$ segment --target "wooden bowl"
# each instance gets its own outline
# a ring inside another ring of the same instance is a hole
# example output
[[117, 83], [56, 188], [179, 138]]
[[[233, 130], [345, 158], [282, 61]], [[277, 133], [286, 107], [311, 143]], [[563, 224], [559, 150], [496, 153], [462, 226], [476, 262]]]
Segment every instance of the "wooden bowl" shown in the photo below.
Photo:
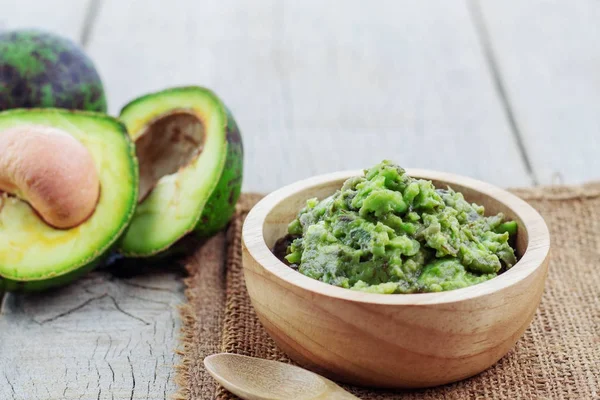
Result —
[[359, 385], [394, 388], [414, 388], [436, 386], [470, 377], [488, 368], [508, 352], [530, 324], [541, 297], [548, 268], [550, 241], [548, 229], [539, 213], [518, 197], [490, 184], [453, 174], [422, 170], [408, 169], [409, 176], [432, 180], [436, 187], [450, 186], [463, 194], [468, 201], [484, 205], [488, 214], [504, 213], [507, 217], [518, 222], [517, 245], [518, 263], [506, 272], [491, 280], [466, 288], [438, 293], [406, 294], [376, 294], [359, 292], [333, 286], [307, 277], [283, 264], [271, 252], [274, 243], [287, 233], [287, 224], [295, 218], [307, 199], [314, 197], [321, 199], [334, 193], [348, 177], [362, 175], [362, 171], [341, 172], [314, 177], [285, 187], [268, 195], [250, 211], [243, 228], [243, 261], [246, 285], [256, 313], [267, 331], [282, 350], [297, 363], [336, 380]]

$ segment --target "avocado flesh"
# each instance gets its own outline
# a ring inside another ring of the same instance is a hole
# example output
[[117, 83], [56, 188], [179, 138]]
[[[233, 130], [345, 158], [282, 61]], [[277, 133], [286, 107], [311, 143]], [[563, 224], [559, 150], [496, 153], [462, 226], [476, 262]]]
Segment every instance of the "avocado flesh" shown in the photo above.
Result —
[[[180, 159], [176, 168], [154, 168], [169, 173], [149, 180], [143, 170], [151, 172], [152, 168], [142, 168], [141, 183], [148, 180], [153, 181], [147, 196], [143, 193], [135, 215], [126, 233], [119, 244], [119, 251], [127, 256], [148, 257], [164, 251], [184, 236], [193, 231], [200, 237], [207, 236], [223, 228], [232, 216], [241, 188], [243, 153], [239, 131], [232, 116], [214, 93], [207, 89], [196, 87], [181, 87], [147, 95], [130, 102], [122, 111], [120, 117], [127, 127], [130, 135], [138, 146], [150, 130], [157, 137], [154, 146], [162, 146], [160, 135], [174, 136], [166, 129], [153, 130], [159, 125], [167, 125], [166, 119], [180, 117], [179, 131], [187, 133], [188, 142], [194, 142], [187, 150], [172, 154]], [[152, 164], [140, 152], [138, 147], [138, 154], [141, 165]], [[142, 184], [142, 192], [150, 186]], [[159, 164], [164, 165], [166, 160], [161, 159]]]
[[89, 150], [96, 165], [99, 176], [101, 188], [98, 204], [92, 216], [79, 226], [66, 230], [56, 229], [46, 224], [27, 203], [16, 197], [5, 194], [0, 195], [0, 282], [0, 287], [6, 290], [21, 289], [41, 289], [65, 282], [65, 278], [76, 277], [81, 270], [87, 270], [109, 250], [125, 229], [131, 218], [137, 202], [138, 174], [133, 145], [127, 136], [124, 126], [113, 118], [101, 114], [53, 109], [17, 109], [0, 113], [0, 134], [6, 129], [25, 124], [51, 126], [67, 132], [78, 140]]

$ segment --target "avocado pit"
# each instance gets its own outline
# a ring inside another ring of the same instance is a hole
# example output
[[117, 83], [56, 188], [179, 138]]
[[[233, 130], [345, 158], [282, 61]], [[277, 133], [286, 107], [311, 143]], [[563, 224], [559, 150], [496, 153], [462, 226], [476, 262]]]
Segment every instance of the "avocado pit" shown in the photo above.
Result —
[[201, 119], [190, 111], [184, 110], [174, 110], [155, 119], [149, 123], [141, 134], [136, 140], [136, 155], [138, 159], [140, 172], [139, 199], [140, 204], [148, 196], [161, 178], [177, 172], [195, 160], [202, 152], [205, 139], [205, 127]]
[[31, 206], [48, 225], [60, 229], [70, 229], [82, 224], [93, 214], [98, 202], [100, 193], [100, 182], [93, 158], [85, 146], [72, 136], [60, 129], [39, 125], [24, 125], [0, 131], [0, 190], [28, 202]]

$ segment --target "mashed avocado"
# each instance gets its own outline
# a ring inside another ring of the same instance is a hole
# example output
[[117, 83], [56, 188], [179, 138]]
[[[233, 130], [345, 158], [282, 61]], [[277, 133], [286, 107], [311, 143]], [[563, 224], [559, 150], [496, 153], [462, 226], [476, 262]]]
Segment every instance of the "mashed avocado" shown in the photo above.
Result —
[[387, 160], [366, 171], [364, 176], [349, 178], [335, 194], [319, 202], [316, 198], [308, 200], [306, 206], [289, 225], [288, 232], [293, 240], [287, 249], [285, 259], [295, 268], [305, 275], [336, 286], [375, 293], [400, 293], [435, 292], [462, 288], [491, 279], [504, 269], [512, 267], [516, 262], [515, 254], [509, 243], [509, 236], [516, 233], [516, 221], [505, 222], [502, 214], [486, 217], [482, 206], [467, 203], [463, 196], [450, 188], [436, 189], [430, 181], [411, 178], [398, 166]]

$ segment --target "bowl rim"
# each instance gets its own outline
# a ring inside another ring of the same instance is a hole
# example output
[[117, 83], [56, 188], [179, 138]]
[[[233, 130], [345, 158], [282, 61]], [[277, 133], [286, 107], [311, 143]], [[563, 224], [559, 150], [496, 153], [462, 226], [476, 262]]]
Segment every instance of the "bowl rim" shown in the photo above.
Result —
[[545, 221], [535, 209], [519, 197], [501, 188], [479, 180], [451, 173], [422, 169], [407, 168], [406, 171], [409, 176], [430, 180], [443, 181], [451, 185], [459, 185], [492, 197], [509, 208], [521, 219], [528, 234], [528, 241], [526, 249], [519, 261], [509, 270], [490, 280], [469, 287], [442, 292], [403, 294], [379, 294], [356, 291], [331, 285], [306, 276], [284, 264], [271, 252], [264, 239], [263, 230], [265, 219], [274, 207], [295, 193], [334, 181], [343, 181], [349, 177], [362, 175], [365, 170], [349, 170], [320, 175], [299, 181], [283, 187], [267, 195], [252, 208], [246, 218], [242, 230], [242, 242], [249, 255], [264, 269], [287, 283], [314, 293], [332, 298], [361, 303], [395, 305], [419, 305], [453, 303], [472, 299], [500, 291], [516, 284], [529, 276], [547, 261], [550, 249], [550, 235]]

